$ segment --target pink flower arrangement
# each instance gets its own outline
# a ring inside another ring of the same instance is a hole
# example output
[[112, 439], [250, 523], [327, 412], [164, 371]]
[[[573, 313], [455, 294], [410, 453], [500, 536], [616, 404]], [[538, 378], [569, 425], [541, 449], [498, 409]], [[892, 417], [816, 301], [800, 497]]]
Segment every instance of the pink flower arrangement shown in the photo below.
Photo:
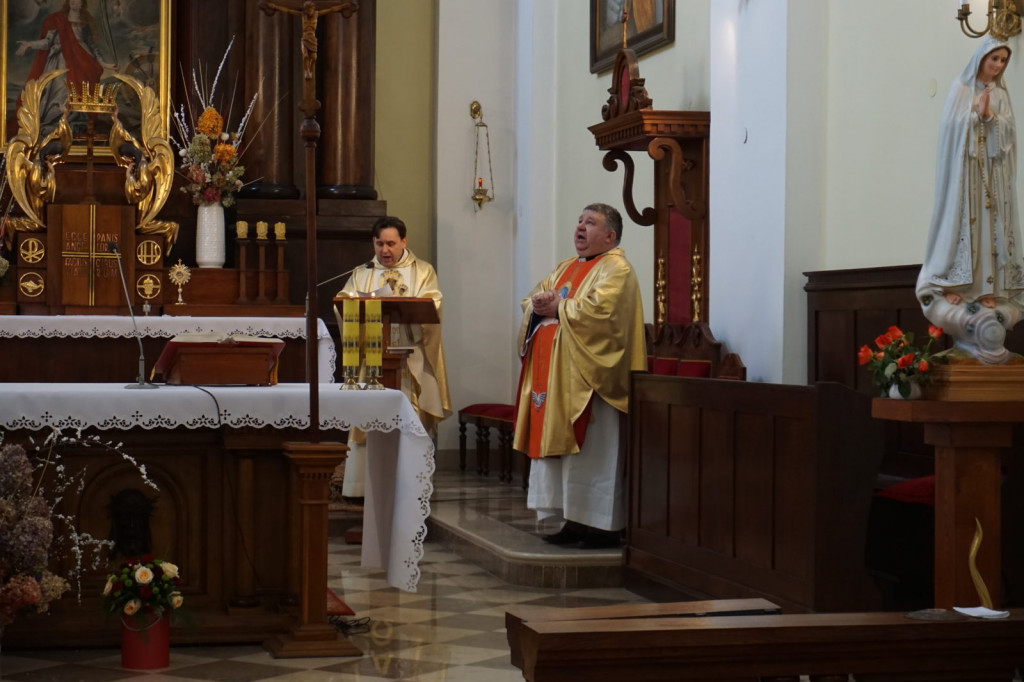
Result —
[[38, 493], [31, 462], [20, 445], [8, 445], [0, 449], [0, 627], [13, 621], [16, 614], [24, 610], [47, 611], [51, 602], [61, 597], [69, 588], [67, 581], [47, 570], [54, 529], [49, 505]]

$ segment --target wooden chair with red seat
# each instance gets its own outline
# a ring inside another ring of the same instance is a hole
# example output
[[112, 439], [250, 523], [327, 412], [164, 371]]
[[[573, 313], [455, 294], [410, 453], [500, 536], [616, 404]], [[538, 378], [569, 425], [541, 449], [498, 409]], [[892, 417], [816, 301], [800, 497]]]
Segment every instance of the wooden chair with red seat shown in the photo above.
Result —
[[[459, 410], [459, 445], [460, 469], [464, 471], [466, 467], [466, 426], [472, 423], [476, 428], [476, 446], [477, 474], [484, 476], [489, 475], [490, 429], [495, 428], [498, 432], [498, 450], [499, 454], [498, 473], [499, 481], [507, 483], [512, 481], [513, 458], [512, 451], [514, 405], [493, 403], [477, 403]], [[525, 488], [528, 477], [524, 470], [523, 484]]]

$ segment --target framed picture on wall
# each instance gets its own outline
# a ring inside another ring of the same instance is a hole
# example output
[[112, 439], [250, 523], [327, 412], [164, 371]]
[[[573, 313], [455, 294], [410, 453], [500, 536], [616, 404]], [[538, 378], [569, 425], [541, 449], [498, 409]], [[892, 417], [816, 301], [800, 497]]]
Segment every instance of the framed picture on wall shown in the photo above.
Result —
[[590, 0], [590, 73], [600, 73], [611, 69], [616, 55], [623, 45], [622, 13], [624, 4], [628, 12], [626, 31], [628, 47], [640, 56], [674, 41], [675, 19], [675, 0]]
[[[40, 103], [41, 139], [57, 126], [67, 97], [66, 78], [79, 87], [80, 80], [96, 78], [105, 85], [121, 84], [114, 74], [131, 76], [152, 88], [159, 98], [162, 135], [167, 137], [169, 120], [170, 44], [170, 0], [0, 0], [0, 84], [4, 93], [2, 111], [5, 128], [4, 145], [18, 131], [17, 110], [25, 83], [51, 71], [68, 68], [68, 76], [52, 80], [43, 92]], [[138, 139], [141, 125], [140, 103], [132, 89], [122, 84], [118, 95], [118, 115], [124, 127]], [[68, 119], [76, 137], [75, 150], [79, 149], [78, 138], [92, 121], [94, 135], [104, 139], [111, 127], [111, 115], [72, 112]]]

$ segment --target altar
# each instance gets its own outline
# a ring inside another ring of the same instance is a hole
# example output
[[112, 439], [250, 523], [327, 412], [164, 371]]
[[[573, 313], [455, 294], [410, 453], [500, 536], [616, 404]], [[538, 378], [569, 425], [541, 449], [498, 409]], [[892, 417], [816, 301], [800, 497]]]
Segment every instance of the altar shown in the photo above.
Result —
[[[281, 448], [285, 441], [304, 441], [309, 419], [308, 384], [282, 384], [266, 387], [204, 387], [163, 385], [151, 390], [130, 390], [123, 384], [65, 383], [0, 383], [0, 423], [6, 442], [39, 443], [50, 428], [97, 435], [101, 441], [120, 445], [117, 451], [101, 446], [59, 446], [67, 473], [81, 472], [83, 486], [61, 500], [60, 510], [78, 519], [78, 529], [100, 538], [110, 538], [113, 523], [109, 509], [114, 492], [136, 489], [153, 503], [149, 521], [154, 555], [178, 563], [184, 580], [182, 592], [198, 626], [195, 632], [172, 630], [174, 641], [257, 642], [286, 631], [294, 622], [295, 600], [303, 557], [297, 549], [296, 522], [292, 511], [299, 496], [297, 481]], [[416, 591], [434, 468], [433, 445], [407, 399], [399, 390], [345, 391], [335, 384], [320, 384], [319, 401], [323, 440], [340, 440], [344, 431], [357, 427], [367, 432], [373, 457], [368, 460], [362, 565], [386, 568], [388, 584], [407, 591]], [[4, 647], [38, 646], [44, 641], [63, 646], [111, 645], [120, 637], [119, 620], [105, 617], [98, 600], [107, 573], [105, 565], [84, 572], [80, 604], [71, 594], [53, 605], [53, 615], [23, 618], [4, 629]], [[136, 468], [122, 458], [121, 451], [143, 464], [160, 491], [145, 487]], [[56, 566], [66, 576], [68, 563]]]
[[[138, 316], [134, 322], [130, 317], [111, 315], [12, 315], [4, 316], [0, 331], [0, 355], [19, 359], [0, 365], [0, 382], [53, 382], [74, 380], [87, 382], [134, 381], [138, 373], [139, 346], [135, 334], [136, 326], [144, 348], [147, 372], [151, 370], [167, 340], [178, 334], [208, 332], [282, 338], [287, 345], [280, 359], [279, 377], [282, 382], [305, 381], [305, 317], [198, 317], [163, 315], [159, 316]], [[333, 382], [336, 365], [335, 347], [325, 322], [317, 320], [318, 382]]]

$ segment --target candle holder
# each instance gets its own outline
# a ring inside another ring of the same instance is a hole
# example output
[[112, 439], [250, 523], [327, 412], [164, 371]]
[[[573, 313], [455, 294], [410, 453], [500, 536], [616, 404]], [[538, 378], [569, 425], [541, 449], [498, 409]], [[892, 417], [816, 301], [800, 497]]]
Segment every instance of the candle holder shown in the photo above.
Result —
[[357, 381], [359, 367], [351, 366], [344, 366], [343, 369], [344, 382], [339, 389], [344, 390], [360, 390], [360, 387]]

